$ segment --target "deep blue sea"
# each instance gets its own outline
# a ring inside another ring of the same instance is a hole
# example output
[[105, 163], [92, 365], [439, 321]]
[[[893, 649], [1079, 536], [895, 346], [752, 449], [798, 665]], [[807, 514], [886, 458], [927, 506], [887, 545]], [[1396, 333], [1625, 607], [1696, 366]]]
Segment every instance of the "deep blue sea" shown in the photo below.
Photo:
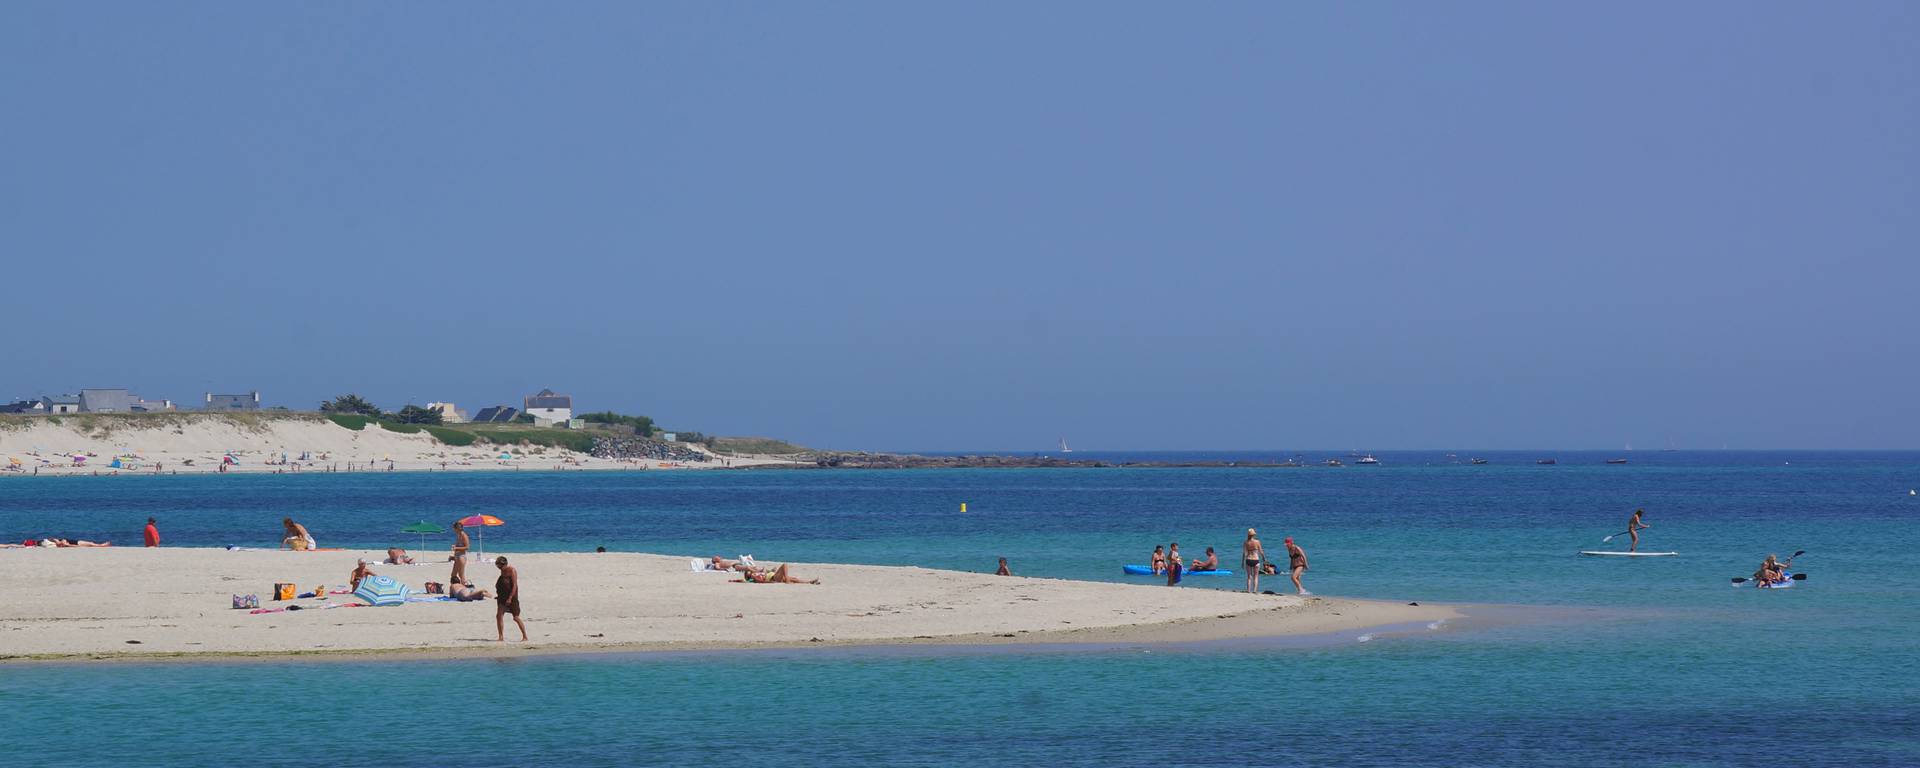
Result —
[[[158, 516], [169, 546], [275, 546], [282, 515], [300, 519], [326, 547], [413, 545], [400, 526], [484, 511], [508, 522], [487, 532], [487, 550], [619, 550], [989, 570], [1004, 555], [1020, 575], [1123, 581], [1118, 568], [1175, 539], [1189, 557], [1213, 544], [1230, 560], [1245, 527], [1257, 526], [1271, 546], [1293, 535], [1314, 559], [1307, 585], [1319, 594], [1509, 605], [1461, 626], [1372, 640], [1333, 636], [1314, 643], [999, 650], [897, 649], [543, 657], [516, 660], [257, 662], [0, 666], [2, 765], [622, 765], [668, 763], [810, 765], [1635, 765], [1734, 766], [1813, 761], [1829, 765], [1920, 766], [1920, 496], [1920, 452], [1528, 452], [1474, 454], [1380, 453], [1381, 466], [1325, 468], [346, 474], [0, 479], [0, 541], [54, 534], [135, 543], [147, 515]], [[1575, 556], [1619, 531], [1636, 506], [1648, 511], [1643, 547], [1682, 555], [1645, 561]], [[1731, 587], [1767, 554], [1798, 551], [1809, 580], [1782, 592]], [[1110, 460], [1279, 460], [1296, 451], [1223, 455], [1075, 455]], [[1347, 454], [1299, 452], [1309, 462]]]

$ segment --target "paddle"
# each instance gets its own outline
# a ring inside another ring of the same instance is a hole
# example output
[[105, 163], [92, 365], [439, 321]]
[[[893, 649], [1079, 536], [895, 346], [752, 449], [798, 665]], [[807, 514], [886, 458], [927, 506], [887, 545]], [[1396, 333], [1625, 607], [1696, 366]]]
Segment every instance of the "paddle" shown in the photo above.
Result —
[[[1796, 550], [1788, 559], [1782, 563], [1782, 568], [1789, 566], [1795, 558], [1805, 554], [1806, 550]], [[1738, 585], [1755, 580], [1749, 577], [1737, 577], [1731, 579], [1731, 584]], [[1796, 581], [1807, 580], [1807, 574], [1803, 573], [1792, 573], [1789, 578]]]
[[[1629, 529], [1603, 538], [1603, 543], [1610, 543], [1612, 539], [1616, 538], [1617, 536], [1630, 534], [1634, 529], [1630, 527]], [[1644, 527], [1651, 527], [1649, 526], [1641, 526]]]

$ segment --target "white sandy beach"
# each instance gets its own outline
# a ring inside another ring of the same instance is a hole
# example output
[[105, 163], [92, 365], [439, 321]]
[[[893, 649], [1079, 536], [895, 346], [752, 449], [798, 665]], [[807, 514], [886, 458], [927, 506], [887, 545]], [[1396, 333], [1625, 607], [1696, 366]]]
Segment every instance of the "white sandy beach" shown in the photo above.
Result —
[[[479, 444], [462, 447], [445, 445], [425, 432], [404, 434], [373, 426], [354, 431], [320, 418], [260, 418], [251, 422], [211, 415], [207, 418], [99, 421], [73, 416], [56, 423], [45, 417], [16, 422], [25, 426], [0, 429], [0, 478], [29, 476], [218, 473], [227, 454], [239, 461], [227, 467], [229, 472], [430, 471], [709, 469], [787, 463], [774, 457], [733, 457], [707, 462], [602, 459], [559, 447]], [[111, 467], [117, 457], [130, 468]]]
[[[96, 549], [8, 549], [0, 556], [0, 660], [58, 660], [213, 655], [371, 654], [482, 655], [599, 650], [681, 650], [912, 643], [1146, 643], [1316, 634], [1455, 618], [1455, 606], [1250, 594], [1218, 590], [996, 576], [918, 568], [796, 563], [794, 575], [823, 580], [822, 585], [735, 584], [735, 574], [689, 571], [688, 558], [627, 553], [533, 553], [508, 555], [522, 576], [522, 603], [532, 641], [521, 644], [509, 620], [509, 643], [494, 642], [494, 603], [418, 603], [389, 607], [323, 608], [359, 602], [349, 596], [279, 602], [269, 600], [273, 582], [293, 582], [303, 593], [319, 585], [342, 590], [357, 559], [378, 560], [384, 552], [333, 551], [307, 552], [116, 546]], [[418, 589], [428, 580], [446, 581], [448, 562], [374, 568]], [[232, 594], [259, 594], [263, 609], [299, 604], [308, 610], [256, 614], [230, 608]], [[467, 576], [478, 586], [490, 589], [497, 572], [491, 563], [470, 562]], [[442, 550], [421, 557], [445, 560]]]

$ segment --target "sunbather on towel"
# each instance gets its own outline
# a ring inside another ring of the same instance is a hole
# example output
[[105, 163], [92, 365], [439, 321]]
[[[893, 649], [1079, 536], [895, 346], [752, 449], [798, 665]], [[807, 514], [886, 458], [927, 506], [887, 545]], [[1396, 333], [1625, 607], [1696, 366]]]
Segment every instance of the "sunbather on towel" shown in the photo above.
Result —
[[818, 584], [822, 583], [817, 578], [810, 581], [800, 579], [791, 575], [788, 570], [788, 564], [783, 564], [773, 570], [749, 568], [743, 572], [744, 580], [750, 583]]
[[390, 548], [388, 551], [388, 556], [384, 563], [389, 564], [397, 565], [404, 564], [414, 564], [414, 559], [408, 555], [404, 549], [396, 548]]
[[44, 547], [49, 546], [46, 542], [53, 542], [51, 546], [60, 548], [77, 547], [106, 547], [111, 546], [111, 542], [98, 543], [86, 540], [81, 540], [51, 537], [42, 540], [40, 546]]
[[710, 558], [709, 562], [712, 570], [725, 571], [739, 571], [744, 572], [749, 570], [749, 566], [740, 561], [726, 559], [717, 555]]
[[493, 595], [487, 590], [474, 588], [469, 585], [449, 584], [447, 594], [458, 602], [469, 602], [490, 599]]

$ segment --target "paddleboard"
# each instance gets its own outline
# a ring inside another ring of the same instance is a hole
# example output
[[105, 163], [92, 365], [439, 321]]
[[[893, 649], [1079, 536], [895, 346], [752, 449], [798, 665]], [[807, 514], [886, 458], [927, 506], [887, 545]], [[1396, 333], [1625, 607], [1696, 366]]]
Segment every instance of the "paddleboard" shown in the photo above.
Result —
[[1580, 551], [1579, 555], [1590, 556], [1644, 557], [1662, 557], [1677, 556], [1678, 552], [1636, 552], [1614, 551]]
[[[1149, 565], [1128, 564], [1123, 566], [1123, 573], [1127, 575], [1155, 575]], [[1221, 569], [1219, 570], [1193, 571], [1182, 571], [1182, 577], [1193, 576], [1218, 576], [1233, 575], [1235, 571]]]

